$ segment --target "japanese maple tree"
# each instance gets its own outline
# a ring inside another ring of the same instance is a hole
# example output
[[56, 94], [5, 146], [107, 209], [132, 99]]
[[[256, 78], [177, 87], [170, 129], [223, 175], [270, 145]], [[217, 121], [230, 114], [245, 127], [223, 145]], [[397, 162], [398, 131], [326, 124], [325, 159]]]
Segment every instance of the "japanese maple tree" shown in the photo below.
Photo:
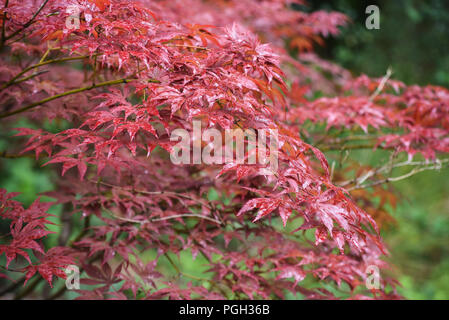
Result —
[[[39, 198], [27, 209], [13, 198], [18, 195], [0, 188], [0, 218], [9, 225], [9, 232], [0, 238], [1, 277], [12, 283], [0, 289], [0, 297], [26, 285], [16, 297], [27, 297], [43, 282], [57, 286], [47, 298], [60, 298], [68, 288], [55, 278], [66, 278], [65, 269], [70, 265], [80, 266], [82, 287], [75, 292], [80, 299], [282, 299], [290, 296], [311, 299], [358, 298], [399, 298], [387, 259], [388, 251], [380, 236], [379, 227], [391, 218], [386, 211], [397, 201], [390, 183], [426, 170], [435, 170], [449, 163], [444, 157], [449, 151], [449, 90], [434, 86], [409, 86], [390, 78], [390, 71], [380, 79], [352, 76], [350, 72], [315, 55], [312, 50], [349, 21], [342, 13], [321, 11], [308, 13], [299, 10], [303, 0], [1, 0], [0, 79], [0, 114], [1, 132], [16, 132], [9, 150], [1, 150], [0, 157], [11, 158], [34, 155], [37, 162], [58, 171], [57, 189], [47, 193], [55, 202], [41, 202]], [[229, 161], [222, 165], [174, 165], [169, 158], [175, 144], [170, 133], [179, 128], [192, 131], [192, 121], [201, 121], [203, 129], [276, 129], [279, 138], [278, 167], [267, 175], [267, 167]], [[62, 230], [56, 247], [45, 247], [51, 206], [62, 205]], [[348, 151], [357, 149], [382, 150], [388, 159], [373, 165], [361, 165]], [[187, 255], [206, 262], [202, 277], [184, 270], [182, 258]], [[368, 289], [366, 285], [372, 267], [382, 270], [379, 286]], [[44, 131], [44, 122], [64, 121], [64, 128], [56, 132]], [[16, 122], [24, 116], [37, 129], [17, 127]], [[394, 175], [396, 168], [410, 168], [405, 175]]]

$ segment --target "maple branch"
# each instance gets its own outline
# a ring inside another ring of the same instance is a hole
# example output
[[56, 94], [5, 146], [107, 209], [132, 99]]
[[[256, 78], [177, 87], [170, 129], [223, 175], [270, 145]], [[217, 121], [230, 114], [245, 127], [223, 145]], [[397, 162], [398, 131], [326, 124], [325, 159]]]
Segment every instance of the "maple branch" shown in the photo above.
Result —
[[415, 175], [421, 172], [429, 170], [437, 170], [443, 168], [439, 165], [435, 165], [437, 166], [424, 167], [420, 168], [415, 168], [406, 174], [400, 176], [394, 177], [390, 177], [376, 181], [373, 182], [368, 184], [357, 186], [347, 189], [349, 191], [360, 189], [363, 189], [379, 185], [381, 184], [403, 180]]
[[21, 292], [17, 294], [14, 298], [16, 300], [18, 300], [26, 296], [32, 292], [35, 288], [43, 279], [42, 277], [36, 277], [31, 284], [30, 284]]
[[[348, 136], [334, 139], [329, 141], [330, 144], [343, 144], [349, 142], [357, 141], [372, 140], [378, 139], [379, 137], [375, 135], [351, 135], [353, 136]], [[323, 137], [326, 138], [326, 135]], [[320, 143], [315, 143], [318, 144]]]
[[165, 46], [172, 47], [183, 47], [192, 49], [203, 50], [208, 51], [209, 49], [205, 47], [194, 46], [190, 45], [180, 44], [170, 44]]
[[116, 188], [127, 191], [131, 192], [135, 192], [148, 195], [169, 195], [182, 197], [186, 199], [194, 201], [206, 207], [211, 210], [213, 210], [213, 208], [209, 205], [199, 200], [189, 196], [182, 193], [171, 191], [151, 191], [139, 190], [132, 188], [133, 189], [128, 189], [112, 184], [101, 181], [88, 180], [91, 182], [97, 184], [101, 184], [109, 187]]
[[372, 149], [377, 145], [374, 143], [367, 144], [369, 143], [366, 144], [352, 145], [347, 146], [343, 145], [331, 146], [327, 146], [317, 147], [319, 150], [323, 152], [328, 151], [341, 151], [348, 150], [367, 149]]
[[11, 112], [0, 115], [0, 119], [1, 119], [20, 113], [24, 112], [41, 105], [46, 103], [60, 98], [66, 96], [90, 90], [101, 87], [127, 83], [138, 80], [140, 79], [119, 79], [117, 80], [113, 80], [100, 83], [81, 88], [76, 89], [68, 91], [49, 97], [37, 102], [31, 104], [24, 107]]
[[115, 218], [127, 222], [139, 224], [143, 224], [149, 222], [156, 222], [163, 221], [180, 218], [189, 217], [194, 217], [210, 221], [220, 225], [222, 224], [221, 222], [217, 220], [203, 215], [197, 214], [188, 214], [190, 213], [173, 215], [169, 216], [160, 218], [150, 218], [149, 220], [145, 220], [145, 221], [128, 218], [118, 216], [103, 206], [103, 209], [106, 211]]
[[[39, 63], [30, 66], [26, 68], [19, 73], [15, 76], [9, 81], [4, 84], [0, 87], [0, 91], [14, 84], [17, 84], [16, 80], [18, 79], [27, 72], [39, 67], [50, 64], [63, 62], [67, 61], [80, 60], [90, 58], [99, 55], [103, 55], [101, 54], [97, 54], [92, 56], [88, 55], [72, 57], [68, 57], [59, 59], [55, 59], [44, 61], [41, 60]], [[22, 82], [26, 80], [24, 80], [19, 81]]]
[[431, 163], [424, 161], [406, 161], [398, 163], [393, 165], [394, 168], [399, 167], [408, 166], [412, 166], [426, 165], [433, 164], [437, 165], [447, 163], [449, 162], [449, 158], [445, 158], [447, 159], [437, 159]]
[[197, 214], [177, 214], [179, 215], [175, 215], [159, 218], [154, 218], [149, 221], [153, 221], [152, 222], [162, 221], [179, 218], [186, 217], [195, 217], [210, 221], [220, 225], [222, 224], [221, 222], [217, 220], [203, 215]]
[[357, 183], [353, 187], [346, 189], [349, 191], [367, 188], [390, 182], [394, 182], [406, 179], [419, 173], [424, 171], [433, 170], [438, 170], [446, 166], [446, 164], [449, 164], [449, 159], [440, 159], [434, 162], [435, 164], [431, 166], [421, 167], [422, 168], [416, 167], [409, 172], [403, 175], [395, 177], [389, 177], [375, 181], [365, 184], [363, 184], [366, 180], [375, 175], [386, 171], [394, 168], [413, 165], [428, 165], [428, 163], [422, 162], [412, 162], [408, 161], [390, 165], [386, 165], [376, 170], [372, 170], [365, 174], [359, 178], [341, 183], [340, 186], [344, 186], [351, 183]]
[[69, 247], [73, 247], [75, 243], [81, 240], [88, 232], [88, 230], [90, 226], [91, 221], [91, 217], [90, 215], [85, 218], [83, 229], [81, 233], [79, 233], [77, 237], [69, 242]]
[[[346, 131], [339, 131], [335, 133], [327, 133], [323, 135], [320, 139], [315, 142], [310, 142], [317, 148], [322, 151], [332, 151], [346, 149], [365, 149], [374, 148], [376, 145], [376, 141], [379, 137], [373, 133], [374, 134], [357, 134], [357, 132], [354, 132], [355, 128], [354, 128], [349, 131], [349, 133], [353, 132], [353, 134], [345, 137], [337, 137], [336, 135], [344, 134]], [[349, 145], [345, 145], [351, 142], [357, 142], [360, 144]], [[326, 138], [332, 138], [330, 139], [326, 141]]]
[[28, 22], [25, 23], [20, 29], [16, 31], [12, 34], [4, 38], [4, 42], [12, 38], [26, 29], [33, 24], [35, 19], [43, 9], [45, 7], [49, 0], [44, 0], [44, 1], [41, 5]]
[[8, 287], [7, 286], [4, 290], [0, 291], [0, 297], [1, 297], [7, 293], [15, 290], [20, 286], [25, 279], [25, 277], [24, 275], [21, 279], [13, 283]]
[[385, 171], [387, 167], [390, 171], [394, 168], [394, 166], [393, 161], [396, 154], [394, 153], [390, 155], [390, 160], [388, 164], [378, 168], [374, 170], [371, 170], [360, 177], [354, 177], [353, 179], [345, 181], [346, 182], [336, 183], [341, 187], [343, 187], [347, 185], [355, 183], [357, 187], [369, 178], [375, 175]]
[[18, 273], [23, 273], [23, 270], [22, 270], [7, 268], [5, 266], [1, 266], [0, 264], [0, 268], [6, 271]]
[[7, 154], [7, 152], [6, 151], [2, 151], [1, 153], [0, 151], [0, 158], [12, 159], [19, 158], [26, 158], [24, 157], [30, 158], [34, 158], [34, 156], [30, 154], [30, 155], [12, 154]]
[[49, 72], [49, 70], [43, 70], [45, 71], [40, 71], [32, 74], [32, 75], [22, 78], [14, 82], [14, 84], [18, 84], [26, 81], [38, 76]]

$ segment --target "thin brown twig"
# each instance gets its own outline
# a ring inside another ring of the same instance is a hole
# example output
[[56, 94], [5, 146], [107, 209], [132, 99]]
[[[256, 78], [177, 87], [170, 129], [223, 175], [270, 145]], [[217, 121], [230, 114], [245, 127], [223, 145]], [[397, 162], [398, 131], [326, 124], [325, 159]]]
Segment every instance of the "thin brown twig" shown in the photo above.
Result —
[[[92, 57], [90, 55], [85, 55], [83, 56], [67, 57], [59, 59], [53, 59], [45, 61], [42, 61], [38, 63], [25, 68], [10, 80], [4, 84], [0, 87], [0, 91], [14, 84], [16, 84], [16, 80], [18, 79], [26, 73], [36, 68], [38, 68], [42, 66], [50, 64], [63, 62], [77, 60], [81, 60], [86, 59]], [[92, 58], [93, 57], [97, 55], [93, 55]], [[102, 54], [97, 54], [100, 55]]]
[[[328, 151], [337, 151], [348, 150], [367, 149], [372, 149], [377, 146], [376, 145], [375, 143], [370, 143], [372, 144], [362, 144], [345, 146], [340, 145], [332, 146], [317, 146], [318, 149], [323, 152]], [[385, 149], [389, 149], [387, 148], [382, 148]]]
[[148, 195], [170, 195], [175, 196], [182, 197], [189, 200], [194, 201], [206, 207], [211, 210], [214, 210], [211, 206], [204, 202], [184, 194], [178, 192], [170, 191], [150, 191], [140, 190], [132, 188], [133, 189], [128, 189], [123, 187], [108, 183], [101, 181], [88, 180], [91, 182], [97, 184], [101, 184], [110, 187], [124, 190], [130, 192], [135, 192]]
[[198, 214], [191, 214], [189, 213], [173, 215], [159, 218], [150, 218], [147, 220], [143, 221], [119, 216], [115, 214], [114, 213], [103, 206], [103, 209], [115, 218], [127, 222], [139, 224], [144, 224], [148, 222], [157, 222], [186, 217], [193, 217], [202, 219], [210, 221], [220, 225], [222, 224], [221, 222], [213, 218], [206, 216]]
[[30, 155], [13, 154], [9, 154], [5, 151], [1, 151], [3, 152], [0, 152], [0, 158], [12, 159], [21, 158], [34, 158], [34, 156], [30, 154]]
[[194, 49], [208, 51], [209, 49], [205, 47], [194, 46], [190, 45], [180, 44], [170, 44], [166, 46], [173, 47], [182, 47]]
[[[449, 162], [449, 158], [447, 159], [437, 159], [433, 162], [430, 163], [425, 161], [407, 161], [395, 163], [392, 163], [392, 160], [385, 165], [374, 170], [371, 170], [359, 177], [349, 180], [337, 183], [338, 186], [343, 187], [355, 183], [355, 185], [350, 189], [357, 189], [368, 179], [378, 174], [387, 172], [388, 170], [391, 174], [391, 169], [407, 166], [426, 166], [434, 164], [435, 169], [441, 168], [443, 164], [444, 164]], [[390, 181], [393, 181], [390, 177]], [[384, 181], [385, 179], [379, 180]]]
[[4, 40], [5, 42], [10, 39], [12, 38], [26, 29], [30, 26], [35, 22], [35, 19], [43, 9], [45, 7], [49, 0], [44, 0], [44, 1], [41, 5], [28, 22], [25, 23], [21, 28], [10, 35], [5, 37]]
[[54, 100], [70, 95], [82, 92], [91, 90], [95, 88], [103, 87], [108, 86], [120, 84], [124, 84], [135, 81], [140, 79], [119, 79], [117, 80], [113, 80], [100, 83], [68, 91], [49, 97], [16, 110], [0, 115], [0, 119], [1, 119], [20, 113], [24, 112], [41, 105]]
[[19, 79], [18, 80], [14, 82], [14, 84], [18, 84], [26, 81], [36, 77], [38, 76], [49, 72], [49, 70], [44, 70], [32, 74], [26, 77]]
[[387, 177], [387, 178], [371, 182], [371, 183], [357, 185], [346, 190], [350, 191], [359, 189], [363, 189], [383, 184], [391, 182], [395, 182], [406, 179], [419, 173], [424, 171], [433, 170], [438, 170], [444, 167], [440, 164], [437, 165], [412, 169], [411, 171], [403, 175], [395, 177]]

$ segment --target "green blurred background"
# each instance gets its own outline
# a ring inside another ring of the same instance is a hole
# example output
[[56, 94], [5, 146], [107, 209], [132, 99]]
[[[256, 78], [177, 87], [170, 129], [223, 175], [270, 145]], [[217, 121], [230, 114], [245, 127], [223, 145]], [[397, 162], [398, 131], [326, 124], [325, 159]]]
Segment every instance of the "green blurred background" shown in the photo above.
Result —
[[[351, 18], [352, 23], [346, 27], [341, 29], [341, 36], [327, 40], [325, 47], [317, 48], [321, 56], [337, 62], [355, 73], [365, 73], [371, 76], [383, 76], [390, 65], [394, 71], [394, 77], [408, 84], [418, 84], [422, 85], [433, 84], [449, 87], [449, 0], [372, 0], [368, 1], [358, 0], [310, 0], [309, 10], [325, 9], [343, 12]], [[377, 5], [380, 10], [380, 30], [368, 30], [365, 26], [365, 21], [368, 16], [365, 12], [366, 7], [372, 4]]]
[[[352, 24], [342, 29], [342, 33], [338, 38], [328, 39], [325, 47], [317, 48], [317, 52], [322, 56], [340, 64], [357, 74], [364, 73], [370, 76], [383, 76], [388, 66], [392, 66], [395, 78], [403, 81], [408, 84], [435, 84], [449, 87], [449, 1], [441, 0], [390, 0], [378, 1], [340, 0], [312, 1], [308, 10], [324, 9], [345, 12], [352, 20]], [[404, 297], [411, 299], [449, 299], [449, 169], [444, 169], [438, 172], [425, 172], [395, 184], [401, 194], [398, 208], [390, 212], [398, 222], [382, 232], [391, 253], [391, 260], [402, 286], [399, 290]], [[33, 201], [38, 193], [52, 190], [55, 172], [30, 158], [0, 159], [0, 187], [12, 192], [19, 191], [23, 193], [17, 199], [28, 205]], [[380, 30], [366, 30], [365, 25], [365, 7], [370, 4], [377, 4], [380, 9]], [[0, 136], [0, 151], [13, 149], [19, 139], [9, 136]], [[199, 264], [186, 257], [182, 262], [185, 271], [195, 275]], [[52, 131], [62, 130], [64, 123], [48, 124], [46, 129]], [[49, 245], [55, 245], [57, 241], [57, 234], [49, 238]], [[62, 208], [54, 207], [53, 213], [59, 215]], [[16, 127], [33, 125], [29, 123], [18, 123]], [[55, 217], [53, 222], [60, 223], [59, 218]], [[53, 231], [58, 231], [59, 227], [55, 226]], [[363, 157], [371, 157], [366, 152]], [[8, 227], [0, 224], [0, 229]]]
[[[328, 0], [326, 1], [310, 1], [309, 10], [323, 9], [340, 11], [348, 15], [353, 22], [342, 30], [341, 36], [326, 41], [326, 47], [317, 48], [317, 52], [322, 56], [338, 63], [356, 74], [364, 73], [370, 76], [379, 77], [384, 75], [388, 67], [392, 66], [394, 72], [393, 77], [406, 83], [424, 85], [432, 84], [449, 87], [449, 0], [387, 0], [371, 1], [349, 0]], [[438, 172], [425, 172], [395, 184], [401, 194], [399, 207], [391, 212], [398, 224], [387, 229], [383, 234], [391, 253], [391, 260], [396, 267], [402, 287], [400, 293], [410, 299], [449, 299], [449, 169], [445, 168]], [[367, 30], [365, 26], [366, 13], [365, 8], [372, 3], [380, 8], [380, 30]]]

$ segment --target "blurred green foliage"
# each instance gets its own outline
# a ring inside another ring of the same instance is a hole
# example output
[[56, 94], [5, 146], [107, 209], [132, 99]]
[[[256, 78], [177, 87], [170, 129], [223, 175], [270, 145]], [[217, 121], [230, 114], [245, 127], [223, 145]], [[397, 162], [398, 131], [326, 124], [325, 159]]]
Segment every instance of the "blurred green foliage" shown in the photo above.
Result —
[[398, 269], [399, 279], [403, 287], [400, 291], [404, 296], [410, 299], [449, 299], [449, 175], [449, 169], [439, 171], [422, 173], [404, 181], [398, 182], [395, 186], [401, 191], [403, 198], [397, 209], [392, 213], [397, 221], [397, 226], [385, 233], [384, 237], [391, 251], [391, 259]]
[[[341, 36], [326, 41], [326, 46], [316, 49], [321, 56], [336, 62], [350, 70], [356, 75], [363, 73], [376, 77], [384, 75], [388, 67], [392, 66], [394, 72], [393, 77], [406, 83], [424, 85], [431, 84], [449, 87], [449, 0], [385, 0], [371, 1], [349, 0], [310, 1], [309, 10], [323, 9], [340, 11], [348, 15], [352, 21], [346, 28], [342, 28]], [[406, 180], [395, 183], [400, 195], [400, 202], [396, 210], [391, 210], [392, 216], [397, 220], [397, 224], [383, 233], [391, 253], [390, 261], [394, 264], [402, 286], [399, 290], [402, 295], [410, 299], [449, 299], [449, 169], [444, 169], [439, 172], [424, 172]], [[380, 30], [368, 30], [365, 26], [365, 20], [368, 16], [365, 12], [366, 6], [373, 4], [380, 8]]]
[[[449, 12], [449, 0], [383, 0], [371, 1], [349, 0], [324, 0], [315, 1], [311, 0], [309, 10], [323, 9], [340, 11], [348, 15], [352, 21], [347, 27], [343, 28], [340, 36], [334, 39], [328, 39], [324, 47], [317, 48], [320, 55], [334, 60], [355, 73], [365, 73], [371, 76], [382, 76], [390, 65], [394, 71], [394, 77], [409, 84], [418, 84], [423, 85], [432, 84], [449, 86]], [[365, 12], [366, 7], [372, 4], [377, 5], [380, 10], [380, 30], [368, 30], [365, 26], [365, 21], [368, 16]]]

